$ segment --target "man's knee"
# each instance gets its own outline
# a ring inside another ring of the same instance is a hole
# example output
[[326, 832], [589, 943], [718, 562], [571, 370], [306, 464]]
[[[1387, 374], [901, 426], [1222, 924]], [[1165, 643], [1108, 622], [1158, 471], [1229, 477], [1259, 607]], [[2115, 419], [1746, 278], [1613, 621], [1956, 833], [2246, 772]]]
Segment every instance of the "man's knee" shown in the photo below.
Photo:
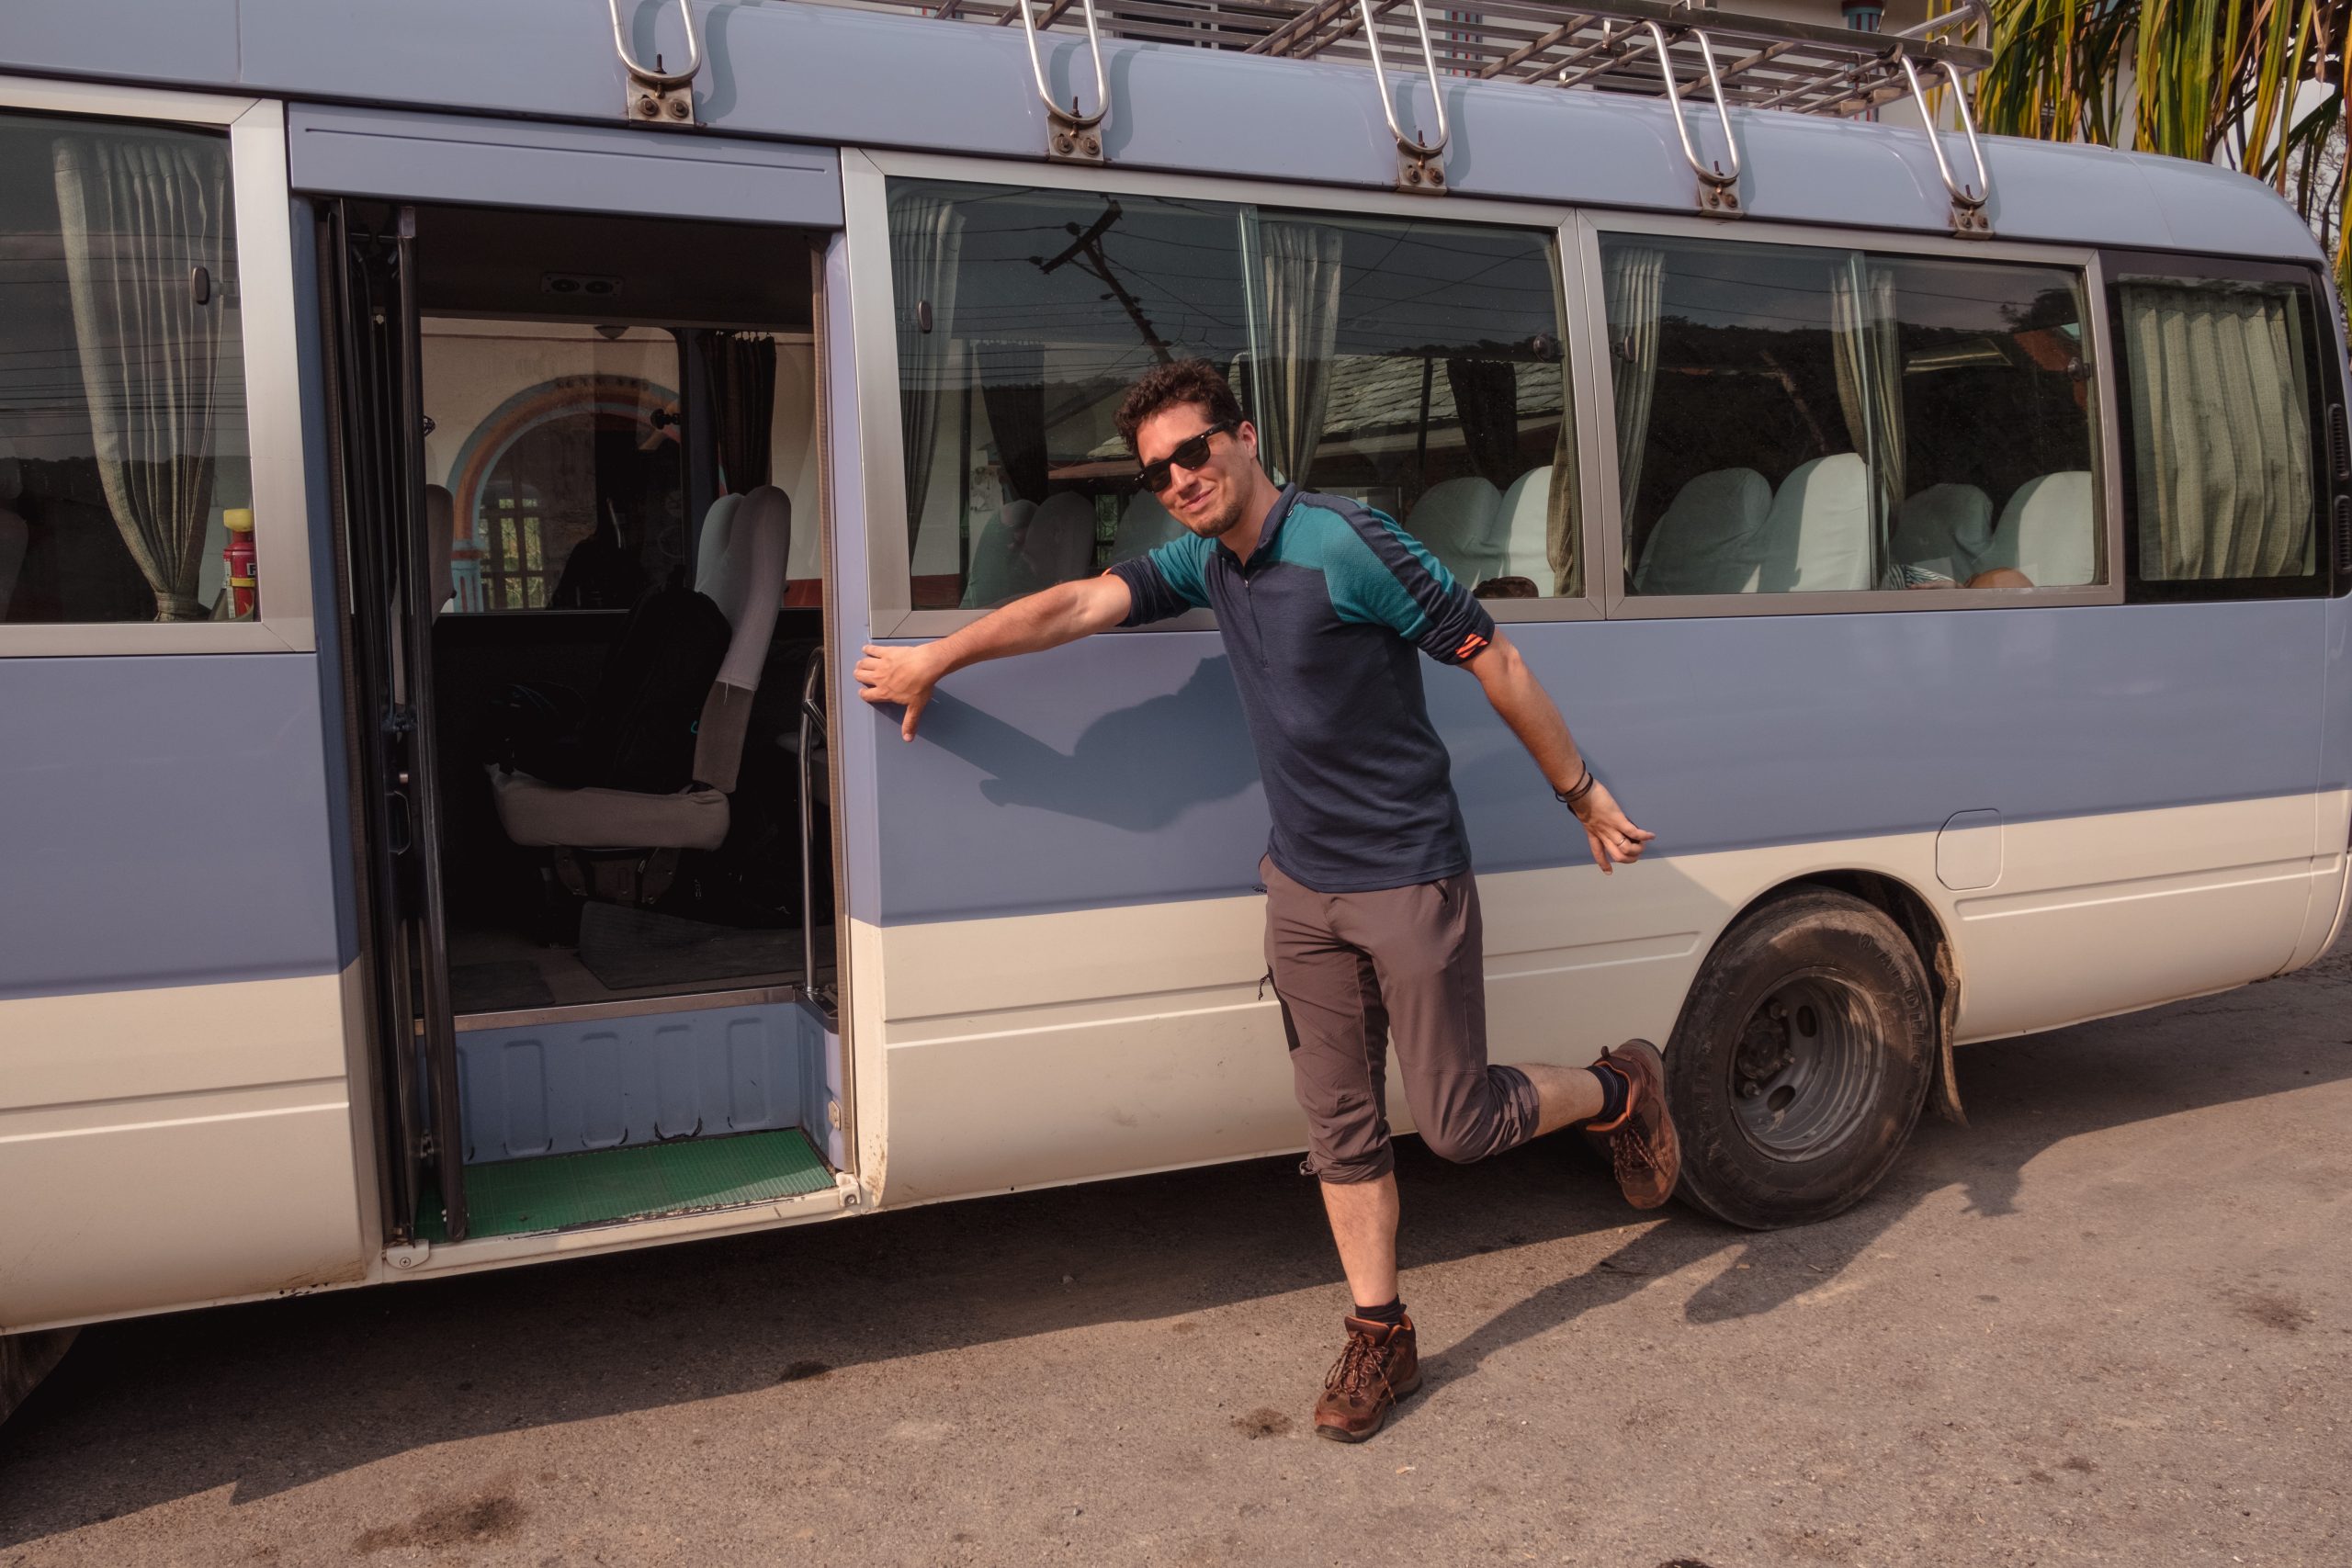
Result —
[[1440, 1158], [1457, 1164], [1476, 1163], [1498, 1151], [1492, 1127], [1471, 1122], [1459, 1123], [1442, 1122], [1433, 1127], [1422, 1129], [1421, 1134], [1425, 1145]]

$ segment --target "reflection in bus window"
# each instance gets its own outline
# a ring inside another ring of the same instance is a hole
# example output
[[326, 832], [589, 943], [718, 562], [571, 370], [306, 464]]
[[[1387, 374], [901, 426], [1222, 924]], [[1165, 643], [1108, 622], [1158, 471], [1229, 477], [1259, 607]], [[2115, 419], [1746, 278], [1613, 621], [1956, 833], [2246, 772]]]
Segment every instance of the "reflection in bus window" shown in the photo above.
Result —
[[1556, 263], [1548, 235], [1430, 223], [1337, 220], [1211, 203], [899, 180], [889, 187], [912, 606], [984, 608], [1144, 552], [1173, 536], [1177, 524], [1134, 483], [1135, 465], [1113, 422], [1127, 386], [1155, 364], [1197, 355], [1224, 367], [1259, 430], [1261, 457], [1277, 479], [1362, 501], [1396, 518], [1478, 592], [1507, 597], [1577, 593]]
[[2316, 578], [2311, 339], [2308, 291], [2287, 284], [2134, 278], [2120, 287], [2137, 518], [2139, 577], [2149, 581]]
[[1769, 593], [1957, 586], [2020, 589], [2102, 582], [2091, 377], [2077, 275], [2049, 267], [1874, 255], [1849, 250], [1611, 236], [1602, 246], [1628, 592], [1635, 594]]
[[254, 551], [238, 269], [228, 138], [218, 132], [0, 114], [0, 623], [192, 621], [254, 618], [263, 589]]

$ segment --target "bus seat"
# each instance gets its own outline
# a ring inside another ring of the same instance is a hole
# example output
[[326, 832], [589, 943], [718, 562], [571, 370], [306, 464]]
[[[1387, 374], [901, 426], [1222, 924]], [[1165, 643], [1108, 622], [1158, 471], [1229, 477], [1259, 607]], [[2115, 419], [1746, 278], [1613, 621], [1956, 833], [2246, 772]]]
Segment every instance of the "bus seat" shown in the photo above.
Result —
[[1764, 527], [1758, 580], [1759, 591], [1771, 592], [1869, 589], [1874, 584], [1870, 469], [1860, 455], [1849, 452], [1814, 459], [1797, 468], [1779, 488]]
[[1501, 493], [1497, 531], [1500, 541], [1499, 563], [1488, 575], [1523, 577], [1536, 583], [1545, 596], [1554, 592], [1557, 575], [1548, 558], [1548, 533], [1553, 465], [1542, 465], [1521, 475]]
[[1049, 496], [1036, 510], [1020, 547], [1039, 589], [1091, 575], [1096, 548], [1097, 515], [1091, 497], [1068, 490]]
[[1989, 496], [1976, 486], [1962, 483], [1942, 483], [1926, 489], [1905, 499], [1894, 527], [1892, 544], [1893, 557], [1897, 565], [1928, 569], [1964, 584], [1975, 572], [1978, 561], [1991, 543], [1993, 510]]
[[1430, 488], [1411, 509], [1404, 525], [1406, 533], [1421, 543], [1469, 588], [1499, 567], [1500, 552], [1492, 539], [1502, 500], [1501, 492], [1489, 479], [1475, 475], [1443, 480]]
[[2098, 525], [2091, 473], [2086, 470], [2064, 470], [2037, 477], [2020, 487], [2004, 508], [1988, 548], [1977, 564], [1980, 570], [2007, 568], [2019, 571], [2035, 586], [2076, 586], [2096, 581]]
[[696, 562], [694, 581], [698, 589], [716, 569], [718, 561], [726, 549], [733, 517], [742, 500], [740, 494], [728, 494], [717, 498], [707, 510], [695, 547]]
[[1634, 574], [1634, 591], [1643, 594], [1736, 593], [1756, 591], [1764, 528], [1772, 508], [1772, 488], [1759, 472], [1740, 467], [1700, 474], [1684, 484], [1652, 529]]
[[695, 589], [718, 606], [731, 628], [727, 649], [708, 690], [695, 731], [692, 784], [672, 795], [594, 786], [558, 786], [519, 771], [492, 770], [493, 793], [502, 824], [510, 839], [519, 845], [571, 850], [712, 850], [726, 838], [730, 816], [728, 797], [735, 788], [748, 720], [782, 601], [791, 534], [791, 504], [781, 489], [763, 485], [749, 492], [730, 520], [723, 546], [708, 564]]
[[0, 621], [5, 621], [28, 544], [28, 526], [14, 508], [22, 491], [21, 466], [11, 446], [0, 438]]
[[1004, 504], [998, 516], [985, 525], [972, 545], [961, 608], [989, 608], [1035, 590], [1036, 586], [1021, 548], [1028, 528], [1038, 509], [1036, 503], [1019, 498]]
[[452, 492], [439, 484], [428, 484], [425, 488], [425, 517], [431, 564], [426, 587], [435, 617], [450, 606], [456, 592], [453, 571], [455, 512]]
[[1138, 491], [1127, 502], [1118, 523], [1109, 560], [1110, 565], [1145, 555], [1160, 545], [1177, 538], [1187, 531], [1148, 491]]

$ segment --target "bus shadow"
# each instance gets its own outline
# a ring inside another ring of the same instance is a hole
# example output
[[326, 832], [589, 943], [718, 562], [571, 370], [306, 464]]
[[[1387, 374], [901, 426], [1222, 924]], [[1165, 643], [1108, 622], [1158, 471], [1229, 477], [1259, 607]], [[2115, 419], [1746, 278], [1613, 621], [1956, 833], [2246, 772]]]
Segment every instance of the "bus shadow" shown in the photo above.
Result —
[[[59, 1371], [0, 1431], [0, 1549], [224, 1487], [242, 1504], [432, 1446], [766, 1393], [831, 1371], [1069, 1330], [1172, 1319], [1312, 1290], [1337, 1314], [1344, 1291], [1312, 1185], [1283, 1158], [917, 1210], [784, 1232], [463, 1278], [104, 1325], [87, 1331]], [[1494, 1356], [1646, 1290], [1690, 1325], [1776, 1313], [1823, 1289], [1929, 1200], [1988, 1222], [2031, 1205], [2030, 1166], [2053, 1145], [2113, 1128], [2352, 1077], [2352, 1050], [2330, 1018], [2352, 994], [2352, 953], [2340, 953], [2290, 979], [2137, 1016], [1967, 1050], [1959, 1066], [1972, 1126], [1923, 1122], [1906, 1156], [1878, 1193], [1845, 1215], [1799, 1231], [1746, 1234], [1675, 1205], [1653, 1216], [1627, 1212], [1601, 1174], [1550, 1139], [1477, 1167], [1448, 1167], [1411, 1142], [1401, 1152], [1408, 1292], [1438, 1293], [1447, 1263], [1541, 1243], [1624, 1234], [1589, 1266], [1509, 1300], [1450, 1304], [1428, 1364], [1438, 1398], [1413, 1401], [1401, 1419], [1428, 1419]], [[865, 1401], [851, 1383], [809, 1385], [853, 1421]], [[2264, 1049], [2244, 1050], [2251, 1024]]]

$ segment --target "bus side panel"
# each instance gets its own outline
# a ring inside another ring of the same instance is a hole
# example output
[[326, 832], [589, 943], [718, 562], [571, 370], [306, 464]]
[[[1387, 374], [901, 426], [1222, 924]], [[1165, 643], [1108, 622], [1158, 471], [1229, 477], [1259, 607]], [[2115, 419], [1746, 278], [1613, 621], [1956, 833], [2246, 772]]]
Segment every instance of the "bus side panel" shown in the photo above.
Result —
[[[2042, 1028], [2273, 974], [2295, 951], [2310, 900], [2322, 679], [2311, 651], [2324, 610], [2312, 602], [1517, 625], [1511, 633], [1637, 822], [1660, 834], [1652, 860], [1603, 882], [1576, 829], [1467, 676], [1432, 668], [1426, 679], [1470, 827], [1486, 905], [1492, 1048], [1498, 1058], [1580, 1061], [1628, 1033], [1664, 1039], [1705, 953], [1739, 909], [1770, 887], [1823, 870], [1879, 870], [1927, 896], [1960, 944], [1966, 1035]], [[1303, 1142], [1262, 961], [1255, 872], [1267, 818], [1220, 643], [1193, 632], [1129, 636], [959, 672], [928, 711], [917, 745], [876, 733], [881, 896], [877, 950], [889, 1124], [888, 1201], [935, 1198], [1264, 1152]], [[2006, 823], [2001, 880], [1964, 897], [1937, 882], [1935, 841], [1943, 823], [1961, 811], [1998, 811]]]
[[0, 756], [0, 862], [8, 867], [8, 897], [0, 903], [0, 1328], [16, 1329], [360, 1278], [363, 1245], [345, 1047], [350, 922], [339, 915], [316, 656], [279, 655], [0, 660], [0, 703], [12, 736]]

